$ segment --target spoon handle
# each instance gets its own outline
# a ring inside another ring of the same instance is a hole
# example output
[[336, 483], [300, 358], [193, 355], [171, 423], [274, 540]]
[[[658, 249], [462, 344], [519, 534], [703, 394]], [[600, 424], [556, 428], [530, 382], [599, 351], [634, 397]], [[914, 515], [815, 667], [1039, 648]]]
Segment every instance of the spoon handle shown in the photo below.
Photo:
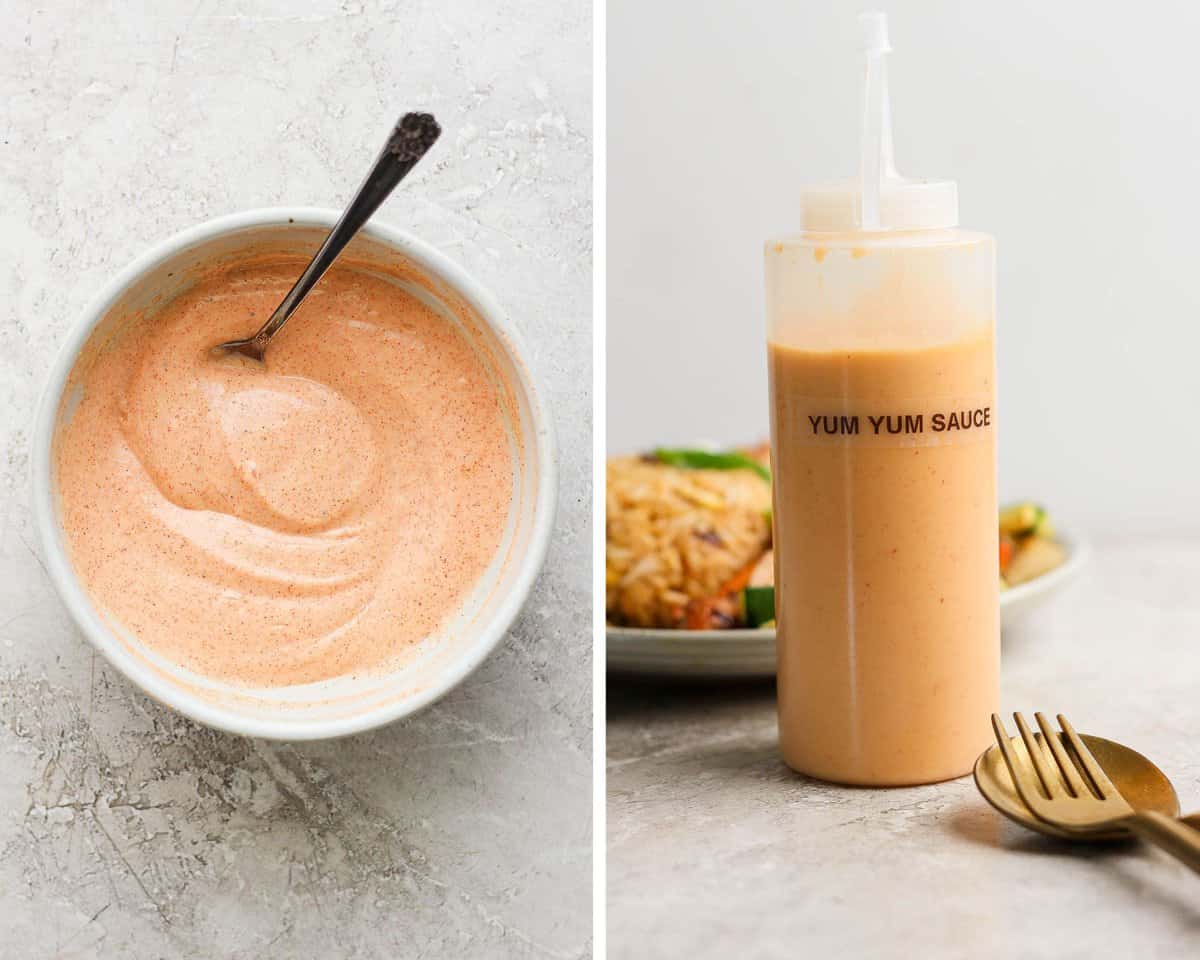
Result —
[[433, 116], [425, 113], [407, 113], [398, 122], [376, 161], [343, 214], [302, 274], [267, 321], [252, 339], [260, 356], [269, 341], [283, 326], [330, 267], [350, 240], [437, 140], [442, 131]]
[[1196, 872], [1200, 873], [1200, 832], [1175, 819], [1153, 811], [1140, 811], [1126, 821], [1127, 828], [1140, 838], [1161, 848], [1184, 863]]

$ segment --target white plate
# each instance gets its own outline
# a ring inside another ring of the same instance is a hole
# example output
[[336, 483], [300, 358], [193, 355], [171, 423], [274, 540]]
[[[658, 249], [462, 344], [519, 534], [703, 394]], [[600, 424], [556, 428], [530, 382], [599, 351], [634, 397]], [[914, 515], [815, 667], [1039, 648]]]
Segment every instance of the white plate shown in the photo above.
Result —
[[[677, 676], [738, 677], [767, 677], [775, 674], [775, 631], [771, 629], [743, 629], [696, 631], [611, 627], [607, 629], [607, 668], [615, 672]], [[1088, 557], [1089, 551], [1086, 543], [1059, 538], [1067, 551], [1067, 562], [1049, 573], [1001, 593], [1000, 600], [1002, 627], [1008, 628], [1059, 589], [1077, 573]]]

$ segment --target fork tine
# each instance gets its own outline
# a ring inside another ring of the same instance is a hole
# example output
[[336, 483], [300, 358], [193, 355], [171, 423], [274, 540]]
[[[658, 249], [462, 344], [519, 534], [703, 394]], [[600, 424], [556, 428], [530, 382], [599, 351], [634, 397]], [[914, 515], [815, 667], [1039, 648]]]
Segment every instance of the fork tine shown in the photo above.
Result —
[[1088, 797], [1092, 795], [1090, 790], [1063, 746], [1057, 733], [1052, 729], [1044, 715], [1040, 711], [1035, 713], [1035, 718], [1042, 732], [1044, 741], [1048, 746], [1058, 766], [1072, 793], [1077, 797]]
[[1035, 801], [1042, 799], [1036, 796], [1036, 788], [1032, 786], [1033, 778], [1023, 766], [1012, 747], [1010, 738], [999, 715], [993, 713], [991, 719], [997, 745], [1009, 771], [1012, 782], [1019, 797], [1033, 811]]
[[1093, 783], [1101, 799], [1107, 799], [1120, 793], [1105, 773], [1064, 715], [1058, 713], [1057, 718], [1073, 749]]
[[1065, 797], [1066, 793], [1058, 778], [1051, 770], [1041, 746], [1039, 745], [1021, 713], [1016, 711], [1013, 715], [1031, 760], [1048, 798], [1052, 799]]

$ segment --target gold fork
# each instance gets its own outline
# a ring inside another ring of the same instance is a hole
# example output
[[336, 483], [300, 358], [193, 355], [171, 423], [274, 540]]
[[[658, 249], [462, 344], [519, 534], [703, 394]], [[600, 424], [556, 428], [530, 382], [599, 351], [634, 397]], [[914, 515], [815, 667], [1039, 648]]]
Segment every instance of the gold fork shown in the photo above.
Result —
[[[1063, 714], [1056, 715], [1063, 734], [1054, 733], [1042, 712], [1034, 713], [1044, 739], [1039, 742], [1019, 711], [1014, 717], [1032, 764], [1033, 770], [1016, 755], [999, 714], [991, 715], [997, 743], [1019, 796], [1033, 814], [1043, 821], [1068, 832], [1081, 833], [1122, 828], [1170, 853], [1194, 870], [1200, 873], [1200, 833], [1165, 815], [1152, 811], [1135, 811], [1118, 791]], [[1055, 767], [1050, 764], [1041, 743], [1047, 746]], [[1073, 762], [1064, 739], [1077, 762]]]

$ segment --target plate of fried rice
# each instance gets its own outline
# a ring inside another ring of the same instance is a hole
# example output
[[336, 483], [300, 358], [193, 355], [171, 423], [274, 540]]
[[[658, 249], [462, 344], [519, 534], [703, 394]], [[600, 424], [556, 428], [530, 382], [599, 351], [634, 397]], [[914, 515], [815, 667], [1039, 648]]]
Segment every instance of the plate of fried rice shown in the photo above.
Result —
[[[774, 574], [771, 544], [771, 491], [768, 447], [764, 445], [727, 451], [663, 448], [641, 455], [613, 457], [608, 461], [606, 480], [606, 575], [607, 665], [611, 671], [685, 676], [766, 677], [775, 673]], [[1001, 617], [1006, 628], [1072, 577], [1087, 557], [1084, 544], [1060, 536], [1043, 507], [1027, 500], [999, 510], [999, 564]]]

